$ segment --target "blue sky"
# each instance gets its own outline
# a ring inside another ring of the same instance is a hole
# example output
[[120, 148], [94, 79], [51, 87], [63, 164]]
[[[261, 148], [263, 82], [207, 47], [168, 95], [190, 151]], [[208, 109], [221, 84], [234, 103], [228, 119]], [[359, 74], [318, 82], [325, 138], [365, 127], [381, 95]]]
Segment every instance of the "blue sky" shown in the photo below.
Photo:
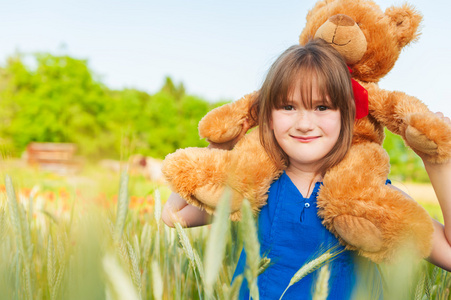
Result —
[[[176, 81], [183, 82], [188, 92], [212, 101], [223, 99], [236, 99], [258, 88], [270, 64], [285, 48], [297, 43], [299, 34], [304, 26], [306, 13], [316, 2], [309, 0], [237, 1], [177, 0], [145, 1], [131, 0], [125, 1], [105, 0], [53, 1], [49, 0], [33, 1], [16, 0], [12, 1], [0, 0], [0, 64], [4, 64], [7, 57], [18, 51], [23, 53], [48, 52], [55, 54], [68, 54], [74, 57], [87, 59], [90, 66], [105, 84], [113, 88], [133, 87], [153, 93], [160, 88], [166, 75], [170, 76]], [[448, 80], [451, 64], [450, 18], [451, 4], [445, 0], [432, 1], [413, 0], [408, 1], [424, 15], [421, 40], [405, 49], [391, 73], [380, 82], [381, 87], [388, 90], [399, 90], [419, 98], [435, 111], [440, 110], [451, 116], [451, 85]], [[382, 9], [392, 5], [400, 5], [404, 2], [389, 0], [377, 0]]]

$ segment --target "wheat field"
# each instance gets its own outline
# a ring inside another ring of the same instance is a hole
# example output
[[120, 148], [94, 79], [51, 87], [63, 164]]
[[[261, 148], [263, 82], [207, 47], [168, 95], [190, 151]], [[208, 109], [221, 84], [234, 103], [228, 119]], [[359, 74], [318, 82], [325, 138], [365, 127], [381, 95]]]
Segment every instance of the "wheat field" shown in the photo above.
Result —
[[[104, 196], [88, 201], [78, 193], [60, 189], [55, 193], [22, 187], [15, 183], [14, 176], [4, 175], [4, 185], [0, 185], [0, 299], [236, 299], [242, 281], [248, 283], [253, 299], [258, 299], [257, 277], [270, 263], [266, 257], [261, 259], [255, 223], [248, 203], [244, 201], [242, 222], [230, 222], [227, 196], [222, 201], [211, 225], [197, 228], [185, 229], [178, 225], [174, 228], [168, 228], [161, 220], [161, 211], [168, 193], [160, 186], [155, 184], [144, 196], [135, 196], [129, 191], [134, 179], [124, 172], [116, 184], [117, 195], [110, 200]], [[418, 265], [406, 261], [394, 266], [379, 266], [384, 280], [384, 294], [387, 299], [449, 299], [450, 277], [448, 273], [425, 262]], [[318, 273], [313, 299], [326, 299], [329, 276], [328, 263], [330, 256], [326, 252], [302, 267], [292, 280], [288, 288], [310, 272]], [[249, 256], [246, 272], [231, 284], [232, 275], [243, 245]], [[362, 286], [359, 292], [364, 293], [366, 288]]]

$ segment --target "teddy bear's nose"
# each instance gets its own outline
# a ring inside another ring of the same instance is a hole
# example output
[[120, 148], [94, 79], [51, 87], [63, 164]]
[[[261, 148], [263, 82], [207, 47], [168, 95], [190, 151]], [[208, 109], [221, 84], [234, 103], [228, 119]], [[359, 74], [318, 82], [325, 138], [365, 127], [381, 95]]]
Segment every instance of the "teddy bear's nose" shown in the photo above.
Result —
[[338, 14], [329, 18], [329, 21], [338, 26], [354, 26], [355, 22], [352, 18], [346, 15], [342, 14]]

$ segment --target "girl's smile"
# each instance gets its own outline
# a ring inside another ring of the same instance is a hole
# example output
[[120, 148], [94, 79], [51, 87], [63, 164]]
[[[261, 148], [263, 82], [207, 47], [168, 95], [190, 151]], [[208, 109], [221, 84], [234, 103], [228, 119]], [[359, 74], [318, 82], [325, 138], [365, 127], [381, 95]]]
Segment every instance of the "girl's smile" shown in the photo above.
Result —
[[311, 108], [306, 108], [304, 103], [309, 101], [303, 101], [299, 84], [298, 82], [291, 93], [287, 106], [286, 103], [280, 107], [273, 110], [272, 115], [271, 125], [276, 141], [289, 158], [289, 170], [293, 167], [315, 172], [323, 159], [332, 149], [338, 140], [341, 128], [341, 123], [340, 110], [330, 108], [330, 100], [323, 99], [316, 86], [315, 82], [313, 82], [312, 89], [312, 103]]
[[305, 137], [301, 136], [290, 136], [293, 138], [298, 140], [299, 142], [304, 143], [309, 143], [321, 137], [317, 136], [309, 136]]

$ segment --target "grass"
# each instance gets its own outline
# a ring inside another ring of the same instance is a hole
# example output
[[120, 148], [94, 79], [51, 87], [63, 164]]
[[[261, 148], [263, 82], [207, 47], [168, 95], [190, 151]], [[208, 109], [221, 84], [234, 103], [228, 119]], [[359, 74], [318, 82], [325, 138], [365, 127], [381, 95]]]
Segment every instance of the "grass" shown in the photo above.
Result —
[[[257, 276], [271, 263], [266, 258], [261, 259], [255, 224], [248, 206], [243, 207], [243, 222], [233, 223], [227, 218], [228, 210], [226, 197], [218, 210], [212, 225], [198, 228], [184, 229], [179, 226], [174, 230], [161, 223], [161, 208], [169, 193], [168, 188], [160, 184], [147, 182], [142, 177], [105, 173], [93, 168], [75, 180], [31, 169], [20, 170], [15, 169], [7, 173], [3, 168], [0, 187], [0, 299], [236, 299], [241, 282], [248, 282], [254, 299], [258, 299]], [[423, 261], [416, 269], [408, 269], [403, 265], [382, 269], [383, 274], [394, 274], [396, 278], [385, 277], [387, 295], [401, 295], [407, 299], [449, 299], [449, 289], [451, 281], [449, 274]], [[302, 268], [292, 284], [307, 270], [319, 269], [320, 279], [315, 286], [315, 299], [327, 299], [328, 261], [325, 256], [316, 258]], [[249, 254], [247, 271], [231, 285], [231, 279], [243, 244]], [[395, 270], [404, 271], [409, 270], [410, 276]]]

